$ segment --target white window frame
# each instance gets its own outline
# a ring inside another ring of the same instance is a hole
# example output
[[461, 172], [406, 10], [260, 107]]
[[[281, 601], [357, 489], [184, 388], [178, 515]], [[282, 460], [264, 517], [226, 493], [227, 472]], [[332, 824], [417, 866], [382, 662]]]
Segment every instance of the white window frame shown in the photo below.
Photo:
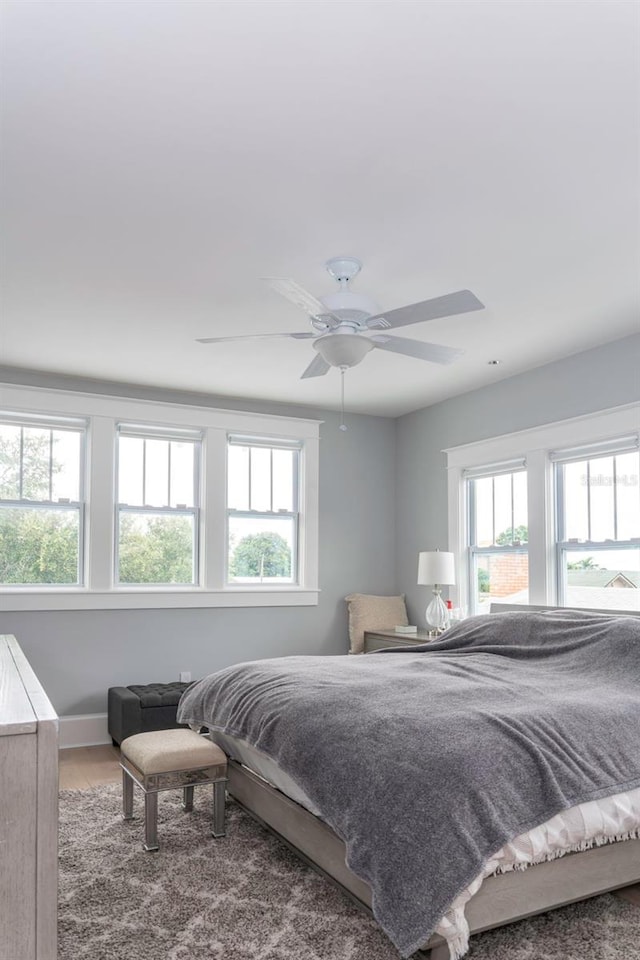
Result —
[[479, 557], [521, 554], [528, 556], [528, 543], [520, 545], [509, 544], [505, 545], [494, 544], [487, 547], [479, 547], [471, 542], [473, 530], [475, 523], [475, 511], [469, 494], [471, 481], [505, 475], [512, 475], [518, 472], [527, 472], [525, 458], [520, 458], [512, 462], [511, 461], [501, 464], [493, 464], [483, 468], [468, 468], [463, 471], [467, 508], [467, 523], [466, 528], [468, 540], [467, 544], [468, 560], [466, 578], [467, 601], [466, 608], [470, 615], [477, 612], [475, 600], [477, 577], [477, 562]]
[[[36, 428], [74, 432], [79, 434], [79, 497], [78, 501], [34, 500], [19, 498], [13, 500], [5, 499], [0, 501], [1, 509], [54, 510], [76, 511], [78, 516], [78, 583], [73, 585], [65, 584], [15, 584], [7, 585], [7, 589], [22, 591], [42, 588], [55, 590], [69, 588], [78, 589], [83, 587], [85, 581], [86, 511], [86, 471], [87, 419], [80, 417], [54, 417], [36, 414], [28, 415], [16, 414], [2, 417], [2, 423], [24, 428]], [[51, 495], [51, 474], [49, 490]]]
[[558, 604], [564, 605], [566, 598], [566, 584], [564, 575], [566, 568], [566, 553], [579, 553], [596, 557], [601, 552], [636, 550], [640, 547], [640, 538], [623, 540], [618, 539], [601, 541], [587, 539], [575, 542], [566, 538], [566, 523], [564, 513], [564, 475], [563, 468], [566, 464], [577, 461], [586, 461], [588, 474], [590, 461], [597, 462], [600, 458], [613, 456], [629, 452], [638, 452], [638, 437], [632, 435], [627, 438], [623, 437], [616, 438], [609, 442], [585, 445], [578, 447], [573, 446], [549, 454], [554, 467], [554, 475], [557, 519], [556, 526], [556, 559]]
[[[300, 570], [301, 542], [300, 505], [300, 470], [302, 450], [301, 444], [296, 441], [287, 441], [280, 438], [267, 438], [245, 437], [230, 433], [227, 438], [227, 452], [230, 446], [245, 445], [250, 448], [262, 447], [272, 451], [275, 449], [296, 451], [297, 468], [294, 476], [293, 502], [295, 509], [291, 511], [241, 510], [228, 507], [228, 485], [227, 496], [225, 546], [225, 584], [229, 589], [244, 586], [229, 579], [228, 561], [229, 529], [229, 522], [232, 518], [275, 519], [289, 518], [295, 521], [295, 534], [291, 561], [294, 585], [300, 583]], [[251, 481], [249, 475], [249, 489], [251, 489]], [[270, 494], [273, 498], [273, 487]]]
[[[115, 475], [118, 498], [115, 503], [114, 528], [114, 582], [118, 587], [131, 586], [119, 580], [120, 559], [119, 555], [120, 521], [123, 514], [159, 516], [157, 515], [191, 517], [193, 521], [193, 583], [184, 586], [196, 586], [200, 584], [202, 572], [200, 559], [201, 519], [201, 473], [202, 433], [198, 430], [155, 429], [148, 426], [119, 422], [117, 426], [117, 446]], [[120, 449], [119, 440], [124, 437], [131, 437], [144, 440], [182, 441], [186, 440], [194, 444], [193, 507], [150, 506], [145, 504], [126, 504], [119, 501], [119, 471]], [[171, 584], [156, 583], [147, 585], [171, 589]]]
[[640, 405], [630, 404], [513, 433], [446, 449], [448, 477], [448, 532], [449, 550], [455, 554], [457, 565], [457, 586], [449, 590], [455, 605], [468, 609], [470, 605], [468, 503], [465, 471], [498, 468], [519, 458], [524, 458], [527, 472], [527, 495], [529, 542], [529, 603], [536, 605], [556, 605], [558, 601], [555, 525], [556, 500], [552, 452], [560, 449], [604, 442], [633, 435], [640, 441]]
[[[0, 414], [26, 417], [81, 418], [87, 422], [86, 530], [85, 580], [83, 586], [52, 586], [0, 587], [0, 610], [44, 610], [298, 606], [318, 604], [319, 429], [322, 421], [179, 404], [3, 384], [0, 388]], [[201, 473], [202, 504], [200, 514], [200, 581], [198, 585], [117, 585], [114, 581], [115, 559], [114, 518], [116, 511], [116, 429], [121, 422], [169, 432], [173, 429], [201, 431], [203, 442]], [[299, 584], [225, 585], [227, 437], [231, 434], [300, 441], [299, 534]]]

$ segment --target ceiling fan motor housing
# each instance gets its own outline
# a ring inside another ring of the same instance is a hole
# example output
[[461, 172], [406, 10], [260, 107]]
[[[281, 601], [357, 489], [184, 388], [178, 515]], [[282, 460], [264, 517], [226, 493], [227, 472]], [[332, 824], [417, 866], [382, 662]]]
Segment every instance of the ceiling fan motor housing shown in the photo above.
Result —
[[353, 325], [354, 329], [366, 329], [365, 322], [370, 316], [378, 313], [378, 306], [371, 298], [354, 292], [349, 289], [349, 282], [361, 271], [362, 263], [355, 257], [335, 257], [326, 262], [327, 271], [338, 283], [340, 289], [321, 298], [322, 303], [335, 315], [342, 321]]
[[320, 298], [328, 310], [338, 316], [341, 320], [354, 323], [358, 327], [362, 326], [369, 317], [378, 313], [378, 308], [376, 304], [371, 298], [345, 288]]

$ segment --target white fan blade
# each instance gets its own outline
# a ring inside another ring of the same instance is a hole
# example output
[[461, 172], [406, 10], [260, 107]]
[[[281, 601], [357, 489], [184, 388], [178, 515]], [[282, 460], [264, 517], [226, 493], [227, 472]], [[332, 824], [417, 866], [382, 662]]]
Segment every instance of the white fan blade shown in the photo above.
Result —
[[323, 376], [331, 369], [330, 365], [324, 360], [320, 354], [317, 354], [316, 356], [305, 370], [301, 376], [301, 379]]
[[283, 333], [261, 334], [238, 336], [211, 338], [196, 338], [196, 342], [206, 344], [233, 341], [274, 338], [290, 338], [299, 340], [312, 339], [320, 335], [317, 333], [305, 332]]
[[381, 313], [368, 319], [366, 324], [370, 328], [378, 327], [386, 329], [390, 329], [485, 308], [484, 306], [470, 290], [461, 290], [450, 294]]
[[376, 348], [393, 352], [440, 364], [450, 364], [464, 354], [465, 350], [430, 343], [380, 334], [372, 337]]
[[339, 318], [325, 307], [323, 303], [294, 281], [286, 278], [263, 277], [275, 291], [299, 307], [312, 317], [326, 320], [331, 327], [340, 323]]

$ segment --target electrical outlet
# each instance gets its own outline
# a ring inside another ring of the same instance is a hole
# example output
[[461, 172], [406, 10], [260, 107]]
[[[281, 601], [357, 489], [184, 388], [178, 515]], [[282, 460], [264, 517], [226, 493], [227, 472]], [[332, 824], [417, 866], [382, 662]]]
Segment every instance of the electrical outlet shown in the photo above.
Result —
[[191, 672], [189, 671], [181, 671], [179, 677], [181, 682], [191, 682]]

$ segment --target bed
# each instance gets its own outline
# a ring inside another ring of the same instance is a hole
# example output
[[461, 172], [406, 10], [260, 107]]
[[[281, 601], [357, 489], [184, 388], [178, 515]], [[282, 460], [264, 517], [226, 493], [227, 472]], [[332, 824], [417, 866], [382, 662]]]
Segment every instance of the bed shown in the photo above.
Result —
[[[330, 808], [314, 802], [314, 792], [300, 792], [298, 775], [287, 778], [287, 770], [277, 775], [268, 767], [269, 755], [260, 750], [251, 752], [251, 744], [234, 735], [238, 733], [237, 723], [223, 730], [214, 720], [193, 712], [194, 697], [180, 704], [182, 722], [205, 723], [230, 755], [229, 791], [239, 803], [315, 867], [332, 879], [352, 898], [367, 909], [375, 908], [378, 894], [378, 920], [381, 912], [377, 880], [370, 885], [359, 877], [370, 875], [338, 835], [350, 836], [339, 819], [335, 830], [328, 823], [337, 823]], [[584, 844], [590, 848], [531, 866], [527, 869], [496, 874], [469, 888], [465, 912], [468, 931], [472, 934], [568, 903], [640, 881], [640, 841], [637, 837], [638, 822], [628, 822], [614, 842], [598, 845]], [[463, 953], [466, 948], [466, 933], [456, 942], [444, 927], [442, 935], [436, 933], [419, 943], [421, 951], [431, 951], [431, 960], [440, 960]], [[417, 945], [411, 940], [395, 941], [405, 956]], [[242, 712], [250, 716], [253, 694], [242, 698]], [[376, 671], [383, 669], [383, 660], [392, 661], [384, 654], [374, 654]], [[406, 656], [406, 663], [395, 662], [399, 669], [415, 669], [415, 661]], [[630, 789], [640, 787], [639, 778], [624, 783]], [[508, 621], [491, 620], [495, 631], [499, 623], [504, 632]], [[606, 790], [600, 789], [592, 796], [605, 798]], [[521, 623], [523, 608], [518, 606], [516, 620]], [[352, 865], [356, 859], [355, 871], [345, 865], [347, 856]], [[540, 608], [526, 608], [536, 617]], [[624, 654], [629, 657], [629, 643], [625, 641]], [[372, 661], [365, 669], [370, 673], [375, 669]], [[631, 654], [634, 666], [640, 652]], [[603, 646], [603, 639], [596, 635], [596, 644]], [[509, 613], [508, 607], [491, 611]], [[227, 678], [225, 689], [234, 683]], [[578, 620], [586, 614], [575, 614]], [[293, 658], [307, 661], [315, 658]], [[316, 658], [315, 669], [321, 665]], [[416, 827], [424, 826], [420, 819]]]

